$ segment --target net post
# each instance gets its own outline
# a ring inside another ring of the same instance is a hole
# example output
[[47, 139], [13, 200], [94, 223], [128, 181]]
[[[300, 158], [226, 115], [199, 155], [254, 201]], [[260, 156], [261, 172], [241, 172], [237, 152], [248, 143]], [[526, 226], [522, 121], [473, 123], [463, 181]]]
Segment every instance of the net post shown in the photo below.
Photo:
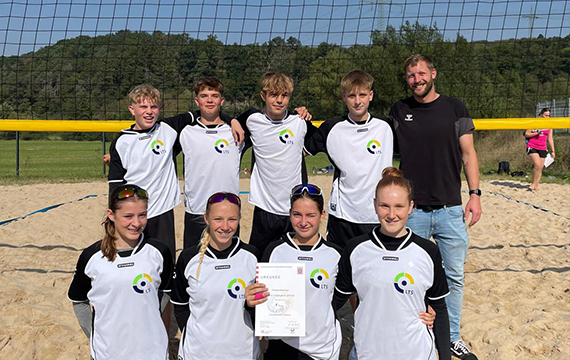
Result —
[[20, 177], [19, 176], [19, 137], [20, 139], [19, 133], [21, 132], [17, 131], [16, 132], [16, 176]]

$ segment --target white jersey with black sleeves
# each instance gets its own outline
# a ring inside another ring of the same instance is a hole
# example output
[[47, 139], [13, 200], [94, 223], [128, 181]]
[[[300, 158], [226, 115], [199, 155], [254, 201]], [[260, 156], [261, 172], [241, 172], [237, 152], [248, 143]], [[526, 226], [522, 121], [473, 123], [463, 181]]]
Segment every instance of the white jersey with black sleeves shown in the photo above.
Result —
[[304, 120], [295, 113], [287, 113], [283, 119], [276, 121], [271, 119], [259, 110], [253, 109], [241, 115], [238, 119], [246, 132], [247, 146], [252, 146], [253, 150], [252, 159], [253, 164], [251, 176], [249, 202], [258, 207], [273, 214], [287, 216], [289, 212], [289, 198], [292, 187], [307, 180], [303, 151], [306, 137], [310, 137], [316, 128], [310, 122]]
[[331, 194], [328, 207], [328, 213], [336, 217], [355, 223], [378, 223], [373, 204], [375, 187], [382, 176], [382, 171], [387, 167], [392, 166], [393, 144], [393, 134], [389, 124], [385, 119], [375, 117], [369, 114], [367, 121], [357, 122], [352, 120], [348, 115], [341, 118], [337, 118], [325, 121], [307, 142], [306, 151], [313, 155], [324, 151], [328, 156], [335, 169]]
[[293, 240], [294, 233], [288, 233], [279, 240], [269, 244], [262, 258], [262, 262], [281, 263], [304, 263], [307, 270], [305, 283], [306, 305], [306, 337], [285, 337], [280, 340], [318, 360], [335, 360], [339, 358], [342, 339], [340, 324], [336, 319], [332, 306], [332, 300], [334, 292], [334, 286], [338, 271], [338, 265], [341, 255], [341, 249], [335, 244], [325, 241], [320, 235], [317, 243], [310, 246], [299, 246]]
[[[404, 360], [436, 360], [437, 358], [433, 332], [422, 322], [418, 315], [421, 311], [426, 311], [425, 297], [431, 300], [441, 299], [449, 294], [441, 255], [435, 243], [417, 236], [408, 229], [408, 233], [405, 237], [396, 239], [382, 235], [377, 226], [371, 233], [352, 239], [345, 248], [341, 258], [336, 286], [336, 292], [346, 295], [357, 292], [359, 305], [355, 313], [354, 341], [359, 360], [385, 359]], [[390, 250], [388, 243], [387, 239], [398, 240], [397, 247]]]
[[173, 120], [179, 117], [175, 117], [159, 121], [150, 130], [134, 130], [132, 127], [121, 131], [120, 135], [111, 143], [110, 151], [111, 161], [109, 165], [109, 172], [108, 179], [111, 191], [114, 186], [127, 183], [136, 185], [146, 190], [149, 194], [148, 209], [148, 218], [153, 218], [172, 209], [181, 202], [180, 189], [175, 166], [175, 146], [177, 142], [180, 124]]
[[141, 234], [141, 240], [132, 251], [118, 253], [114, 261], [109, 261], [101, 252], [101, 240], [86, 248], [80, 255], [72, 282], [68, 292], [68, 298], [75, 303], [89, 301], [93, 310], [93, 319], [90, 342], [91, 359], [98, 360], [148, 359], [153, 360], [168, 360], [168, 337], [161, 318], [158, 291], [170, 292], [171, 281], [173, 272], [172, 266], [173, 262], [170, 251], [166, 245], [155, 239], [145, 239]]
[[198, 118], [183, 128], [180, 134], [180, 142], [184, 155], [184, 202], [186, 212], [192, 214], [203, 214], [206, 209], [206, 203], [209, 196], [217, 192], [229, 192], [239, 194], [239, 179], [240, 163], [243, 146], [238, 147], [234, 141], [230, 126], [225, 123], [214, 125], [205, 125]]
[[218, 251], [208, 245], [201, 267], [199, 278], [196, 277], [200, 254], [198, 246], [183, 250], [177, 262], [171, 302], [176, 305], [189, 305], [190, 315], [182, 334], [179, 351], [179, 360], [220, 360], [224, 359], [247, 360], [257, 359], [260, 353], [259, 341], [254, 335], [253, 323], [249, 313], [245, 309], [245, 287], [255, 281], [257, 257], [255, 248], [234, 237], [231, 246], [223, 251]]

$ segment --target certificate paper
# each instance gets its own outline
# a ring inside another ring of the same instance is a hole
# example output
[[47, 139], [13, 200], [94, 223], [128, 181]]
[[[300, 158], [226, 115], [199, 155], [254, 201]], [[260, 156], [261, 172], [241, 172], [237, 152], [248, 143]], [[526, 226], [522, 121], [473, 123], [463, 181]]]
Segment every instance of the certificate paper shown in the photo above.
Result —
[[293, 263], [258, 263], [256, 278], [257, 282], [265, 284], [270, 294], [266, 302], [260, 304], [255, 307], [255, 336], [261, 336], [284, 337], [294, 337], [305, 336], [305, 264]]

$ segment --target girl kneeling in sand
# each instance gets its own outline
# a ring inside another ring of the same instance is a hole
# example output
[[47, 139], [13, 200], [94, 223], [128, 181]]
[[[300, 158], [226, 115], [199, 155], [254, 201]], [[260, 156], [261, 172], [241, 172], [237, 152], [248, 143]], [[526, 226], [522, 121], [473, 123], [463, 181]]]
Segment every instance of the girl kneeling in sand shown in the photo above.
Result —
[[163, 243], [155, 239], [146, 239], [142, 234], [147, 222], [147, 210], [148, 196], [146, 191], [135, 185], [123, 185], [113, 190], [109, 200], [110, 204], [104, 224], [105, 232], [103, 239], [86, 248], [80, 255], [67, 297], [74, 303], [74, 309], [81, 327], [90, 340], [91, 359], [139, 359], [168, 360], [168, 336], [161, 318], [161, 300], [163, 293], [169, 293], [173, 268], [173, 261], [169, 248]]
[[245, 360], [258, 359], [260, 352], [260, 344], [254, 333], [250, 314], [245, 310], [245, 286], [254, 282], [256, 275], [257, 253], [254, 247], [244, 243], [234, 235], [239, 225], [241, 201], [237, 195], [230, 193], [216, 193], [208, 198], [204, 218], [207, 226], [198, 245], [184, 250], [179, 257], [176, 268], [171, 302], [174, 304], [175, 315], [182, 333], [179, 351], [179, 360], [220, 359]]
[[[413, 207], [412, 188], [399, 169], [391, 167], [385, 169], [375, 191], [375, 208], [380, 224], [369, 234], [358, 237], [350, 241], [344, 250], [340, 261], [334, 297], [334, 308], [339, 309], [354, 292], [358, 294], [359, 305], [355, 313], [354, 343], [359, 360], [376, 359], [413, 360], [420, 359], [433, 360], [438, 359], [434, 351], [437, 347], [440, 359], [450, 360], [449, 323], [445, 301], [448, 291], [441, 255], [435, 243], [419, 237], [404, 226]], [[426, 300], [437, 312], [433, 331], [418, 319], [417, 313], [426, 309]]]

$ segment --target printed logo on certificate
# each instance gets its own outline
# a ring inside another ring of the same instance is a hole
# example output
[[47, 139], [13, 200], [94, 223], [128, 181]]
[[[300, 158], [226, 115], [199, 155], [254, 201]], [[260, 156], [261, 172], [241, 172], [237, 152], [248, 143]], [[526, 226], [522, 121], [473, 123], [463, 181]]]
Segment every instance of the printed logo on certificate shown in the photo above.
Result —
[[294, 337], [305, 336], [305, 264], [293, 263], [257, 263], [256, 281], [265, 284], [270, 294], [266, 302], [260, 304], [255, 307], [255, 335], [260, 336], [283, 337]]

